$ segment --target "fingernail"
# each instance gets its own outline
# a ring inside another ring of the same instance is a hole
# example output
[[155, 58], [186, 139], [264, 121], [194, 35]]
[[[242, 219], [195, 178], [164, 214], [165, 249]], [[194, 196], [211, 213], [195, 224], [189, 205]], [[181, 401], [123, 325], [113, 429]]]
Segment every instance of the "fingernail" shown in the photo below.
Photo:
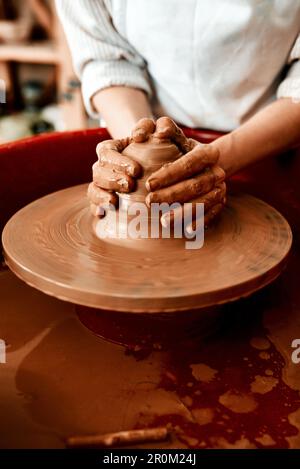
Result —
[[127, 179], [120, 179], [119, 182], [120, 186], [125, 189], [128, 190], [129, 186], [128, 181]]
[[134, 133], [134, 136], [137, 137], [144, 137], [145, 135], [146, 134], [144, 129], [136, 129]]
[[169, 131], [169, 127], [167, 126], [161, 128], [160, 127], [159, 132], [164, 134]]
[[170, 213], [169, 213], [162, 215], [161, 219], [161, 223], [164, 228], [168, 228], [170, 224]]
[[192, 225], [188, 225], [186, 228], [186, 232], [189, 234], [193, 234], [194, 232], [193, 226]]
[[156, 190], [158, 186], [157, 179], [153, 178], [149, 178], [146, 182], [145, 185], [147, 190], [150, 191]]
[[153, 196], [153, 193], [149, 193], [146, 197], [145, 202], [146, 200], [146, 204], [150, 209], [151, 205]]
[[105, 209], [101, 206], [98, 206], [96, 211], [96, 215], [100, 217], [101, 218], [103, 218], [104, 217], [106, 212], [105, 213]]

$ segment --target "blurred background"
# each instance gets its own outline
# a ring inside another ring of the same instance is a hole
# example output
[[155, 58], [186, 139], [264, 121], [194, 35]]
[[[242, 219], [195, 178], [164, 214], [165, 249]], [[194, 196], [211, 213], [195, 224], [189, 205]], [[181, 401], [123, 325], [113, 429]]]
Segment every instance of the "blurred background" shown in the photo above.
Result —
[[78, 129], [96, 127], [98, 123], [90, 119], [85, 112], [81, 96], [80, 85], [73, 71], [70, 55], [64, 34], [56, 14], [54, 0], [0, 0], [0, 144], [26, 137], [46, 132]]

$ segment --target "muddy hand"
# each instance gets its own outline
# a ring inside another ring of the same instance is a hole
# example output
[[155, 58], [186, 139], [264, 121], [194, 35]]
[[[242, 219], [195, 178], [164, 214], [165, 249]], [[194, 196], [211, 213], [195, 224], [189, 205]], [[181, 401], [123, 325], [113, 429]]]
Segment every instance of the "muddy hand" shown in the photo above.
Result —
[[122, 154], [125, 148], [132, 142], [145, 142], [155, 130], [155, 125], [153, 120], [146, 118], [140, 120], [134, 128], [131, 138], [127, 138], [119, 140], [109, 140], [99, 143], [96, 150], [98, 156], [98, 160], [93, 166], [93, 181], [88, 188], [88, 197], [90, 202], [93, 215], [103, 217], [110, 205], [114, 206], [118, 206], [118, 197], [116, 192], [129, 193], [135, 190], [136, 184], [136, 179], [142, 174], [142, 169], [140, 165], [128, 157]]
[[[151, 175], [146, 182], [146, 187], [149, 193], [145, 201], [149, 207], [153, 203], [192, 203], [191, 208], [193, 219], [196, 215], [196, 203], [204, 203], [205, 217], [205, 225], [208, 225], [219, 214], [225, 203], [226, 197], [225, 173], [222, 168], [218, 166], [219, 152], [214, 146], [201, 144], [192, 139], [187, 139], [181, 129], [169, 118], [164, 117], [159, 119], [156, 124], [156, 131], [154, 135], [160, 138], [169, 138], [179, 147], [184, 155], [174, 162], [166, 165]], [[182, 209], [164, 214], [161, 219], [163, 226], [174, 225]]]

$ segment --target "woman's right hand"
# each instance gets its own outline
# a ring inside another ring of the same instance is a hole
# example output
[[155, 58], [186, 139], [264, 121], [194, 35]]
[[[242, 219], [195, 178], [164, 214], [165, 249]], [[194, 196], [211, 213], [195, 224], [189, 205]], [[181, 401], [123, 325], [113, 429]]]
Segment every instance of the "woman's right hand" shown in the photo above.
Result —
[[122, 154], [125, 148], [132, 142], [140, 143], [147, 141], [149, 137], [155, 130], [155, 124], [153, 120], [148, 118], [143, 118], [137, 123], [130, 137], [118, 140], [107, 140], [98, 144], [96, 151], [98, 156], [98, 160], [93, 166], [93, 181], [88, 188], [88, 196], [93, 215], [103, 217], [111, 204], [115, 208], [118, 204], [118, 196], [115, 192], [129, 193], [135, 190], [136, 180], [142, 173], [142, 168], [137, 162]]

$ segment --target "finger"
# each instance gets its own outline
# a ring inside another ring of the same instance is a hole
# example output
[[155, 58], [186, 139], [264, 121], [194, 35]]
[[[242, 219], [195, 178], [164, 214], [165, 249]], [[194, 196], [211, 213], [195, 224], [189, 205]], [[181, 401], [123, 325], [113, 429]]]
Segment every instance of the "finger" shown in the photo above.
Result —
[[100, 166], [107, 167], [114, 169], [119, 172], [122, 172], [130, 176], [134, 177], [138, 177], [142, 173], [142, 169], [139, 163], [133, 160], [126, 156], [109, 149], [104, 148], [100, 148], [98, 151], [99, 162]]
[[173, 141], [184, 153], [188, 152], [190, 149], [190, 145], [189, 141], [182, 131], [173, 120], [168, 117], [162, 117], [157, 120], [156, 125], [156, 130], [154, 136], [160, 139], [169, 139]]
[[[222, 211], [224, 207], [224, 204], [220, 203], [215, 205], [205, 214], [204, 221], [204, 226], [207, 227], [212, 224], [213, 221], [219, 216]], [[191, 224], [186, 227], [187, 234], [191, 234], [195, 232], [199, 226], [196, 219]]]
[[99, 187], [106, 190], [111, 191], [115, 191], [124, 193], [128, 193], [132, 192], [135, 188], [136, 184], [134, 179], [129, 176], [125, 174], [109, 168], [101, 167], [98, 162], [93, 165], [93, 182]]
[[93, 216], [103, 218], [105, 215], [105, 209], [102, 207], [91, 203], [90, 206], [90, 210]]
[[221, 203], [224, 205], [226, 200], [226, 184], [222, 183], [206, 194], [199, 197], [190, 201], [187, 206], [183, 207], [179, 207], [174, 209], [169, 212], [164, 213], [161, 218], [162, 226], [167, 227], [172, 226], [183, 221], [183, 217], [190, 217], [190, 219], [194, 219], [197, 214], [197, 204], [204, 204], [205, 213], [209, 211], [214, 205]]
[[130, 139], [128, 138], [123, 138], [125, 139], [120, 139], [114, 140], [112, 139], [103, 141], [98, 144], [96, 148], [96, 151], [99, 157], [99, 153], [100, 149], [105, 148], [105, 149], [114, 151], [118, 153], [121, 153], [130, 143]]
[[99, 160], [99, 164], [104, 167], [108, 167], [116, 170], [120, 172], [123, 172], [130, 176], [134, 177], [138, 177], [141, 173], [142, 169], [139, 163], [126, 156], [119, 153], [118, 148], [120, 149], [123, 148], [123, 144], [120, 144], [120, 141], [106, 141], [99, 143], [96, 150]]
[[138, 121], [138, 122], [132, 132], [132, 140], [137, 143], [139, 143], [147, 141], [151, 134], [153, 134], [155, 130], [155, 123], [153, 119], [147, 118], [143, 118]]
[[217, 163], [219, 156], [219, 151], [214, 146], [197, 144], [192, 151], [184, 155], [174, 162], [164, 166], [150, 176], [146, 182], [146, 187], [148, 191], [154, 191], [186, 179], [199, 173], [207, 167], [215, 165]]
[[118, 195], [113, 192], [109, 192], [98, 187], [95, 183], [91, 183], [90, 185], [89, 183], [87, 194], [89, 199], [91, 203], [97, 206], [108, 207], [106, 206], [112, 205], [116, 207], [117, 207], [118, 203]]
[[205, 214], [204, 221], [204, 226], [207, 227], [211, 224], [213, 220], [214, 220], [219, 216], [222, 211], [224, 207], [224, 204], [218, 204], [213, 207]]
[[146, 202], [149, 207], [151, 203], [160, 203], [165, 202], [170, 204], [176, 202], [182, 203], [187, 202], [209, 192], [217, 185], [223, 182], [225, 178], [225, 174], [221, 167], [215, 165], [215, 166], [207, 169], [200, 174], [193, 178], [182, 181], [169, 187], [165, 188], [149, 193], [146, 198]]

